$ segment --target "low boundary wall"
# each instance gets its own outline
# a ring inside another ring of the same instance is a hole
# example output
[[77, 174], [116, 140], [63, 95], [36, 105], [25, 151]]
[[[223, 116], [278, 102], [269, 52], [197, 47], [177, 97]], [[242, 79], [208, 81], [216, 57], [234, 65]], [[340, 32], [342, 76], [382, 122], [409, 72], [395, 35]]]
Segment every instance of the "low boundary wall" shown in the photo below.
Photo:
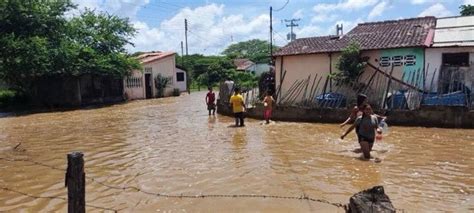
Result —
[[[451, 128], [474, 128], [474, 111], [470, 111], [466, 108], [462, 107], [443, 107], [438, 106], [434, 107], [423, 107], [418, 110], [392, 110], [387, 112], [387, 122], [389, 125], [410, 126], [432, 127]], [[341, 123], [347, 118], [350, 113], [350, 109], [336, 109], [326, 108], [322, 109], [293, 107], [286, 107], [276, 106], [273, 110], [272, 120], [299, 122], [337, 123]], [[247, 117], [258, 119], [263, 119], [263, 105], [257, 105], [256, 107], [248, 109], [246, 113]], [[226, 104], [224, 104], [218, 100], [218, 106], [217, 111], [219, 114], [232, 116], [231, 108]], [[384, 113], [376, 112], [382, 114]]]

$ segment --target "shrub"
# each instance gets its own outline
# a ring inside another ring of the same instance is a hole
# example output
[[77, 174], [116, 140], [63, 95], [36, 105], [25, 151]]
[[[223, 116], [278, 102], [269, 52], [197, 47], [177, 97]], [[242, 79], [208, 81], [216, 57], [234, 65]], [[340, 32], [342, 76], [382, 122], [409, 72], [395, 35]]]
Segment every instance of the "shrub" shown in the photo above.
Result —
[[178, 88], [174, 88], [173, 91], [173, 96], [180, 96], [180, 89]]

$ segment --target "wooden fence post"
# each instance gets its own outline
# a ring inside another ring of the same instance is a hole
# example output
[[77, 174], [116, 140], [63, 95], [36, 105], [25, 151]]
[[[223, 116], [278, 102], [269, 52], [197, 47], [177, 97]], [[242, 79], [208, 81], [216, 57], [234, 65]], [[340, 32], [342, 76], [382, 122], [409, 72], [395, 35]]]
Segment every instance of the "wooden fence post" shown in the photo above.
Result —
[[84, 166], [83, 153], [79, 152], [73, 152], [67, 155], [68, 165], [65, 177], [65, 185], [68, 189], [68, 213], [85, 213], [85, 179]]

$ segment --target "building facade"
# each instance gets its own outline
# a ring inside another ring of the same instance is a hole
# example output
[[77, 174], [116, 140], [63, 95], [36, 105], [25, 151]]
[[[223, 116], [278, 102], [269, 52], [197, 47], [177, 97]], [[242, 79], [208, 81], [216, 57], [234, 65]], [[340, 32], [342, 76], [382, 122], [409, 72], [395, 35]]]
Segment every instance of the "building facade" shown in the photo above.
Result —
[[[124, 79], [124, 88], [125, 97], [130, 100], [137, 99], [155, 98], [160, 96], [157, 86], [157, 78], [161, 77], [169, 79], [167, 85], [164, 89], [163, 96], [171, 96], [175, 88], [181, 90], [181, 81], [178, 82], [178, 76], [175, 61], [175, 52], [152, 52], [150, 53], [145, 53], [137, 57], [143, 66], [143, 70], [136, 70], [132, 71], [132, 74]], [[180, 71], [181, 74], [184, 71]]]

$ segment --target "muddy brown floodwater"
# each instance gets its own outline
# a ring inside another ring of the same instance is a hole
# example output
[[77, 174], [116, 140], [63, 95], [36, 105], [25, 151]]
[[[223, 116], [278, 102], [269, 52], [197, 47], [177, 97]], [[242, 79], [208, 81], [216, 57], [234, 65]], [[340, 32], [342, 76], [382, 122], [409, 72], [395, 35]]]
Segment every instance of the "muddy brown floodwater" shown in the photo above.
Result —
[[[474, 211], [474, 130], [401, 127], [392, 127], [381, 143], [375, 143], [373, 154], [384, 160], [380, 163], [361, 161], [353, 151], [357, 146], [355, 134], [351, 133], [344, 141], [337, 139], [342, 131], [336, 124], [322, 124], [278, 122], [268, 125], [261, 125], [261, 121], [248, 119], [246, 128], [231, 128], [232, 118], [219, 115], [208, 117], [204, 101], [204, 92], [172, 98], [137, 101], [96, 109], [85, 109], [72, 111], [34, 114], [0, 118], [0, 212], [65, 212], [67, 208], [64, 180], [67, 153], [78, 150], [85, 154], [86, 194], [87, 210], [93, 212], [103, 211], [95, 206], [130, 212], [184, 211], [189, 212], [256, 212], [312, 212], [317, 211], [344, 212], [341, 208], [315, 201], [288, 199], [239, 197], [170, 198], [147, 194], [127, 186], [139, 188], [146, 192], [176, 195], [247, 195], [306, 196], [335, 203], [347, 203], [352, 194], [375, 185], [383, 185], [396, 208], [411, 212], [451, 211], [458, 212]], [[17, 192], [39, 197], [51, 198], [33, 198]], [[17, 150], [12, 148], [21, 143]]]

